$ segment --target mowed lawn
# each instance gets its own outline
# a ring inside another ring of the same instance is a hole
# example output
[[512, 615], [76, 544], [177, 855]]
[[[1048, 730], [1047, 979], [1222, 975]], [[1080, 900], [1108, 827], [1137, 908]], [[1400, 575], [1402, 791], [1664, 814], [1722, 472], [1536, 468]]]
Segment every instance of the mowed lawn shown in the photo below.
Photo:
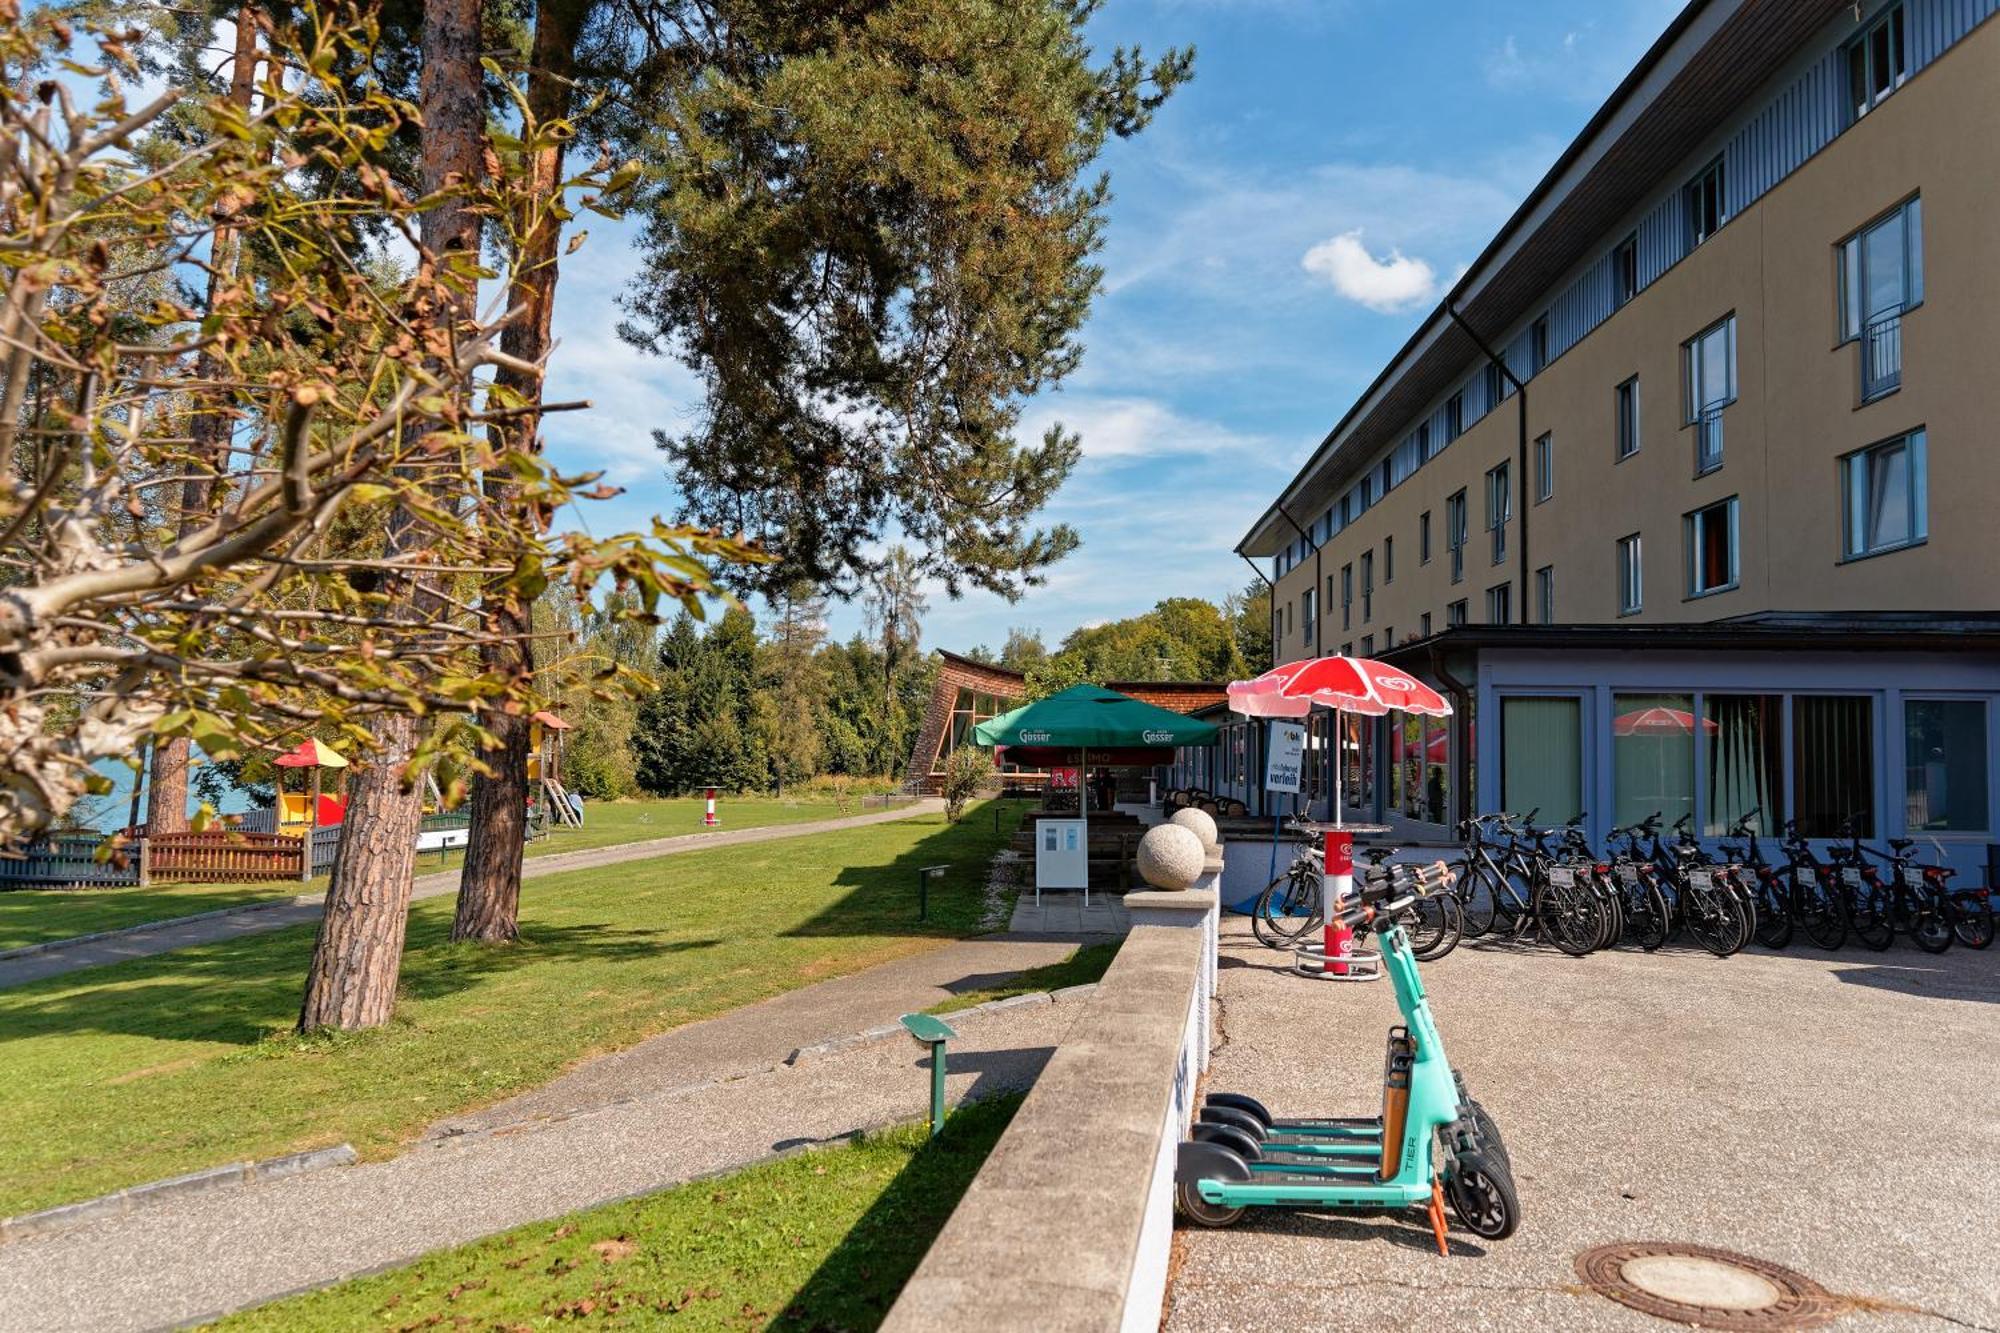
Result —
[[1011, 1097], [958, 1108], [935, 1140], [921, 1123], [866, 1137], [852, 1145], [807, 1152], [721, 1177], [527, 1226], [425, 1257], [411, 1265], [281, 1301], [224, 1320], [215, 1327], [228, 1331], [547, 1327], [560, 1320], [617, 1328], [859, 1330], [876, 1328], [935, 1238], [1020, 1102]]
[[[574, 1060], [821, 979], [935, 947], [978, 926], [989, 862], [1019, 816], [1010, 805], [997, 832], [991, 810], [975, 809], [954, 827], [935, 814], [833, 833], [561, 873], [525, 886], [521, 944], [498, 949], [447, 942], [453, 899], [441, 896], [413, 907], [397, 1018], [381, 1030], [302, 1040], [290, 1035], [315, 931], [300, 927], [79, 972], [0, 992], [0, 1125], [0, 1215], [15, 1214], [214, 1164], [351, 1141], [367, 1155], [382, 1157], [439, 1118], [543, 1083]], [[930, 923], [916, 924], [917, 868], [942, 863], [953, 868], [931, 887]]]
[[[306, 883], [283, 881], [230, 885], [159, 885], [143, 888], [0, 892], [0, 951], [261, 901], [326, 891], [325, 875]], [[586, 803], [584, 828], [559, 827], [527, 847], [528, 858], [552, 854], [703, 832], [704, 801], [699, 798]], [[844, 812], [826, 798], [719, 797], [719, 812], [724, 830], [839, 818], [882, 810], [881, 805], [863, 806], [858, 798], [850, 799]], [[462, 851], [420, 853], [416, 868], [420, 875], [461, 865]]]

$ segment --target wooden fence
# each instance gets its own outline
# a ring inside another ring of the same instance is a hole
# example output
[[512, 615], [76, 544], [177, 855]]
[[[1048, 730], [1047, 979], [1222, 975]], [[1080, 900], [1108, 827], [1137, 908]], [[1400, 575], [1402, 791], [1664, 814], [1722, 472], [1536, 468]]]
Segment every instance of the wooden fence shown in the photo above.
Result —
[[301, 839], [285, 835], [221, 830], [161, 835], [147, 839], [147, 868], [150, 879], [212, 883], [300, 878]]

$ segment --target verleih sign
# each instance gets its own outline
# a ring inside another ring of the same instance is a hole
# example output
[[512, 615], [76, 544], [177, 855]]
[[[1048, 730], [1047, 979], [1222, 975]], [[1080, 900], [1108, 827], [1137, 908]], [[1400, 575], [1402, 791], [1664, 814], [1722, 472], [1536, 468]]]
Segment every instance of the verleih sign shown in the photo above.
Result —
[[1306, 729], [1302, 723], [1274, 720], [1271, 724], [1264, 787], [1270, 791], [1296, 793], [1300, 792]]

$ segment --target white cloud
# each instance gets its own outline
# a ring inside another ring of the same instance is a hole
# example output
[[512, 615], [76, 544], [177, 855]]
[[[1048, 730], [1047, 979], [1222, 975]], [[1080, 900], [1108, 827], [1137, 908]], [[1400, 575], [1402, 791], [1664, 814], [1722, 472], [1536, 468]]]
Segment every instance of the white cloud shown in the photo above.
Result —
[[1423, 305], [1435, 299], [1439, 289], [1436, 271], [1430, 263], [1392, 248], [1381, 259], [1370, 253], [1362, 241], [1362, 232], [1356, 228], [1315, 245], [1302, 258], [1302, 266], [1309, 272], [1326, 279], [1340, 295], [1378, 312], [1391, 313]]
[[1060, 423], [1065, 430], [1081, 435], [1084, 459], [1094, 461], [1245, 452], [1262, 453], [1270, 442], [1214, 422], [1188, 417], [1150, 398], [1073, 396], [1057, 394], [1036, 402], [1024, 415], [1017, 436], [1024, 441], [1037, 441], [1050, 425]]

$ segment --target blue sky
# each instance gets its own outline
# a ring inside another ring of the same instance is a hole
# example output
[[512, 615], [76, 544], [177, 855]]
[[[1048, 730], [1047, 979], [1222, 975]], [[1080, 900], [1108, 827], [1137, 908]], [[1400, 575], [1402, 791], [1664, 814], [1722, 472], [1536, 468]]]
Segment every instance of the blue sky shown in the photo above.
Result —
[[[1026, 431], [1057, 419], [1083, 435], [1084, 459], [1046, 515], [1078, 528], [1083, 547], [1017, 604], [976, 592], [954, 603], [934, 594], [923, 632], [926, 647], [999, 646], [1012, 625], [1038, 629], [1052, 646], [1074, 627], [1137, 613], [1168, 595], [1220, 597], [1250, 580], [1233, 544], [1680, 7], [1677, 0], [1541, 0], [1531, 5], [1355, 0], [1110, 0], [1091, 33], [1097, 46], [1196, 44], [1196, 75], [1137, 140], [1112, 145], [1103, 162], [1113, 178], [1103, 291], [1084, 336], [1088, 350], [1078, 374], [1028, 407]], [[611, 532], [673, 510], [676, 496], [650, 441], [650, 429], [682, 421], [695, 389], [683, 366], [626, 349], [616, 338], [616, 295], [634, 266], [627, 228], [599, 225], [561, 275], [550, 397], [592, 399], [594, 410], [549, 419], [550, 451], [564, 468], [603, 468], [628, 494], [585, 510], [594, 531]], [[861, 624], [858, 607], [835, 607], [831, 627], [842, 637]]]

